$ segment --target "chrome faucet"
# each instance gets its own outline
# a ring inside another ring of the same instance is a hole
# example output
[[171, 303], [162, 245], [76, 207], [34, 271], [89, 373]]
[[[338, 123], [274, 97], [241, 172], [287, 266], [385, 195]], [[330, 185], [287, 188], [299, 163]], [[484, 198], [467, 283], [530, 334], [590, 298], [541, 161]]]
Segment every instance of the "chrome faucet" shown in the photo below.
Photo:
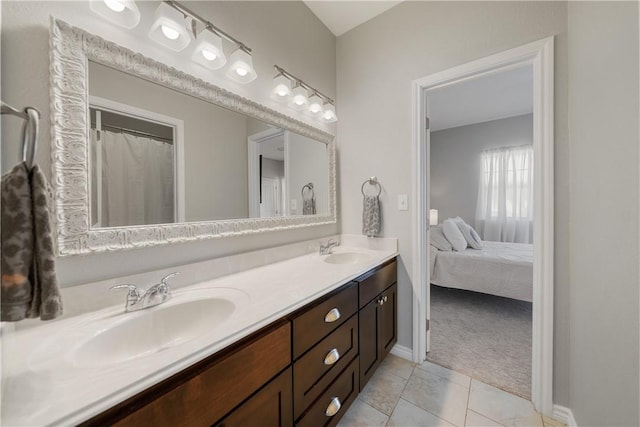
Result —
[[332, 239], [331, 239], [325, 244], [327, 245], [320, 244], [319, 253], [321, 255], [327, 255], [332, 253], [334, 247], [339, 245], [339, 242], [336, 241]]
[[125, 312], [129, 312], [136, 311], [152, 307], [164, 303], [172, 297], [168, 279], [181, 273], [175, 272], [167, 275], [157, 284], [153, 285], [143, 292], [136, 285], [130, 284], [122, 284], [111, 287], [111, 290], [120, 289], [128, 289], [127, 299], [125, 305]]

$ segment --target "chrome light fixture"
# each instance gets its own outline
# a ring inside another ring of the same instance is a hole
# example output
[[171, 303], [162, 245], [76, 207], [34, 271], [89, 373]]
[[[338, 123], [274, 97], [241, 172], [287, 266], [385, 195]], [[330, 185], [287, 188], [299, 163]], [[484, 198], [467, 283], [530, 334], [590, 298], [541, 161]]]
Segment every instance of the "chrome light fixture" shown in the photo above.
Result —
[[290, 97], [292, 93], [291, 85], [291, 81], [285, 76], [280, 72], [273, 80], [273, 88], [271, 96], [274, 99], [281, 102], [286, 102]]
[[162, 2], [155, 11], [155, 17], [154, 22], [148, 34], [149, 38], [162, 45], [175, 51], [181, 51], [188, 46], [191, 40], [189, 33], [185, 24], [186, 16], [182, 13], [169, 5], [168, 3]]
[[222, 38], [215, 33], [206, 28], [197, 36], [198, 43], [191, 58], [196, 62], [211, 70], [216, 70], [224, 66], [227, 60], [222, 47]]
[[292, 96], [289, 102], [289, 106], [297, 110], [302, 110], [306, 108], [308, 104], [308, 96], [307, 91], [298, 81], [298, 84], [293, 90]]
[[90, 0], [90, 9], [97, 14], [111, 22], [124, 28], [131, 29], [137, 26], [141, 17], [139, 9], [133, 0]]
[[[337, 121], [334, 104], [333, 100], [319, 91], [277, 65], [274, 66], [278, 73], [274, 79], [272, 97], [279, 100], [288, 100], [288, 105], [297, 110], [304, 110], [310, 115], [318, 118], [328, 123]], [[294, 89], [290, 91], [292, 81], [295, 85]], [[282, 92], [282, 96], [278, 98], [277, 93]], [[289, 89], [289, 94], [285, 96], [287, 92], [286, 89]]]
[[231, 56], [229, 61], [230, 65], [226, 73], [227, 77], [239, 83], [245, 84], [254, 80], [257, 76], [257, 75], [253, 67], [252, 58], [249, 52], [245, 50], [244, 46], [240, 46]]

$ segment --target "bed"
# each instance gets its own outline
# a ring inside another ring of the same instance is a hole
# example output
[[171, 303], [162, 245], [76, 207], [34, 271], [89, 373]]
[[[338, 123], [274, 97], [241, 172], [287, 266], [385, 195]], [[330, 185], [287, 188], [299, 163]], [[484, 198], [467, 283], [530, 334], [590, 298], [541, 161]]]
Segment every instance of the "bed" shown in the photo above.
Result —
[[483, 241], [483, 249], [478, 250], [468, 248], [463, 251], [440, 251], [431, 246], [431, 283], [440, 286], [473, 291], [531, 302], [532, 298], [533, 278], [533, 244]]

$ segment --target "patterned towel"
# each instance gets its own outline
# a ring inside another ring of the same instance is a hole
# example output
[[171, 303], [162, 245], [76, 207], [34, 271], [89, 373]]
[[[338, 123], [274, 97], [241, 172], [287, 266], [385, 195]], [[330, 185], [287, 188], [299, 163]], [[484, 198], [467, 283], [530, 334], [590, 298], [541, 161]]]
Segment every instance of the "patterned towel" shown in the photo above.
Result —
[[363, 202], [362, 233], [367, 236], [374, 237], [380, 233], [381, 221], [381, 216], [379, 198], [376, 194], [376, 196], [364, 196]]
[[15, 321], [38, 316], [43, 320], [50, 320], [62, 314], [62, 305], [55, 272], [55, 256], [49, 206], [50, 198], [50, 189], [40, 168], [35, 165], [30, 174], [25, 164], [21, 163], [2, 177], [1, 186], [2, 211], [1, 216], [1, 241], [2, 255], [1, 260], [2, 272], [0, 321]]
[[308, 199], [304, 199], [303, 202], [303, 215], [315, 215], [316, 213], [316, 205], [315, 198], [312, 198]]

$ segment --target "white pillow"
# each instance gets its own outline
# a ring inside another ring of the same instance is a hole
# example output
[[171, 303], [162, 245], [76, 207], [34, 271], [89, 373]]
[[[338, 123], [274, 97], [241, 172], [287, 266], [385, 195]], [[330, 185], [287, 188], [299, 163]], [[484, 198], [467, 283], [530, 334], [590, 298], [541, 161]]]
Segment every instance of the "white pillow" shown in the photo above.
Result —
[[429, 236], [430, 244], [436, 248], [441, 251], [452, 251], [452, 246], [443, 233], [441, 226], [437, 225], [429, 227]]
[[477, 232], [460, 217], [459, 216], [453, 219], [456, 223], [460, 231], [467, 242], [469, 247], [476, 249], [482, 249], [483, 247], [482, 242]]
[[456, 251], [462, 251], [466, 249], [468, 243], [458, 227], [457, 222], [453, 219], [449, 218], [443, 222], [442, 229], [444, 235], [451, 244], [455, 252]]

